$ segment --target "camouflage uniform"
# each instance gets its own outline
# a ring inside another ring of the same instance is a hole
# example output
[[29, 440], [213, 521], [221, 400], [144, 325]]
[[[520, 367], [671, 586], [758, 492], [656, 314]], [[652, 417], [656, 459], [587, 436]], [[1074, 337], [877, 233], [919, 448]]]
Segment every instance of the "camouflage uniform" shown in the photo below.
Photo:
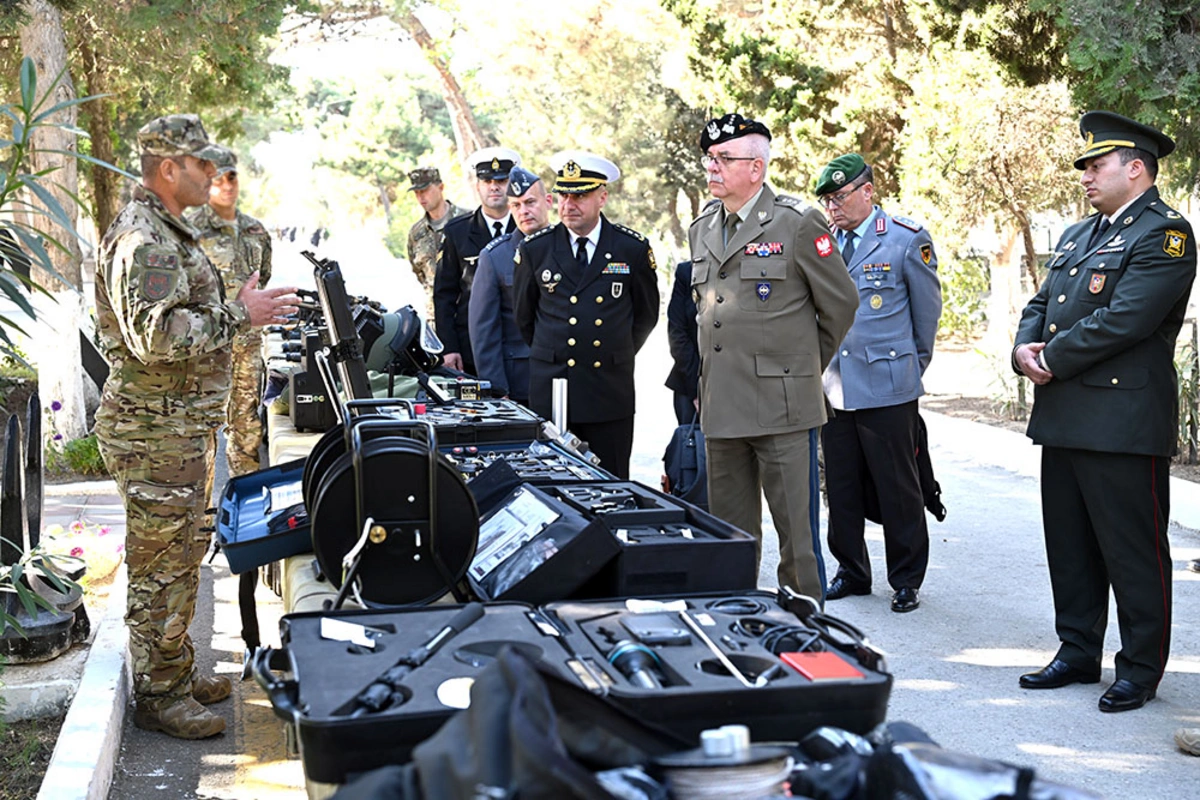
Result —
[[[426, 212], [411, 228], [408, 236], [407, 247], [408, 258], [413, 270], [426, 293], [427, 301], [431, 301], [431, 296], [442, 239], [442, 231], [434, 227]], [[449, 210], [443, 221], [443, 226], [451, 220], [468, 212], [449, 202]]]
[[[164, 708], [192, 694], [194, 649], [187, 631], [193, 616], [201, 562], [210, 537], [201, 531], [207, 500], [204, 491], [214, 432], [221, 422], [229, 387], [230, 346], [235, 334], [249, 329], [248, 311], [240, 301], [226, 302], [219, 275], [200, 248], [194, 227], [170, 213], [154, 193], [138, 186], [129, 205], [121, 211], [102, 240], [95, 289], [100, 345], [112, 369], [103, 389], [95, 427], [104, 461], [124, 500], [127, 517], [128, 623], [135, 693], [140, 707]], [[179, 156], [178, 141], [187, 142], [187, 152], [199, 158], [212, 158], [200, 120], [191, 114], [157, 119], [138, 132], [144, 153]]]
[[[251, 275], [257, 270], [260, 274], [258, 287], [265, 288], [271, 275], [271, 235], [260, 222], [238, 210], [234, 221], [224, 220], [208, 205], [190, 211], [186, 218], [199, 230], [201, 247], [218, 270], [223, 280], [226, 298], [235, 298]], [[259, 470], [259, 452], [263, 431], [258, 411], [260, 402], [260, 388], [263, 366], [261, 354], [261, 333], [255, 330], [239, 334], [234, 338], [232, 350], [232, 385], [226, 409], [226, 453], [230, 477]]]

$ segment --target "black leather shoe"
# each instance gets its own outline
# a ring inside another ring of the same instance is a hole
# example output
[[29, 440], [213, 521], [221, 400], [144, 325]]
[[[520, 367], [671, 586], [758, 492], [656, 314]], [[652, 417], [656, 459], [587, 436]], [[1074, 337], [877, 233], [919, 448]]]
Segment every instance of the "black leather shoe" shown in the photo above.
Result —
[[1099, 683], [1100, 677], [1100, 672], [1098, 668], [1093, 671], [1076, 668], [1061, 660], [1056, 658], [1043, 668], [1033, 672], [1022, 675], [1019, 680], [1020, 688], [1031, 689], [1050, 689], [1059, 688], [1076, 683], [1087, 684]]
[[871, 586], [852, 583], [840, 576], [835, 576], [831, 581], [826, 592], [825, 600], [837, 600], [851, 595], [858, 596], [871, 595]]
[[904, 613], [912, 611], [918, 608], [920, 604], [918, 592], [915, 588], [904, 587], [896, 591], [891, 601], [891, 609], [895, 612], [900, 613]]
[[1118, 712], [1139, 709], [1156, 696], [1155, 689], [1145, 687], [1125, 679], [1117, 679], [1099, 699], [1099, 709], [1103, 712]]

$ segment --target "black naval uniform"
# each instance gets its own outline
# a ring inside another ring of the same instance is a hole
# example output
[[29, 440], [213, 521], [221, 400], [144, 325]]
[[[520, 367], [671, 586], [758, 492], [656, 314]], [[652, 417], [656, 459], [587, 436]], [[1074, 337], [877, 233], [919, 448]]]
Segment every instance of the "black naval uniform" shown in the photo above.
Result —
[[657, 322], [659, 302], [654, 257], [646, 238], [632, 230], [612, 223], [602, 215], [598, 244], [587, 269], [581, 272], [570, 244], [570, 231], [561, 223], [528, 236], [518, 247], [514, 277], [514, 304], [518, 327], [530, 347], [530, 405], [534, 411], [549, 419], [552, 409], [552, 379], [568, 378], [568, 426], [601, 458], [601, 466], [621, 478], [628, 478], [635, 407], [634, 358]]
[[1123, 211], [1109, 230], [1092, 240], [1101, 218], [1097, 214], [1068, 228], [1054, 252], [1044, 284], [1023, 312], [1014, 345], [1047, 342], [1042, 355], [1054, 379], [1037, 388], [1027, 435], [1042, 446], [1042, 515], [1060, 646], [1058, 658], [1077, 669], [1093, 673], [1099, 669], [1107, 620], [1109, 586], [1115, 595], [1122, 646], [1116, 657], [1116, 677], [1152, 689], [1159, 684], [1168, 658], [1171, 620], [1171, 559], [1167, 534], [1169, 511], [1169, 458], [1176, 450], [1178, 408], [1173, 352], [1196, 271], [1196, 248], [1190, 224], [1161, 200], [1153, 186]]
[[[470, 293], [479, 253], [495, 236], [491, 219], [485, 216], [481, 207], [472, 212], [451, 220], [444, 226], [442, 248], [438, 256], [433, 292], [436, 331], [444, 346], [444, 352], [461, 354], [464, 372], [475, 375], [475, 368], [469, 333], [468, 313]], [[515, 230], [515, 221], [510, 217], [504, 233]]]

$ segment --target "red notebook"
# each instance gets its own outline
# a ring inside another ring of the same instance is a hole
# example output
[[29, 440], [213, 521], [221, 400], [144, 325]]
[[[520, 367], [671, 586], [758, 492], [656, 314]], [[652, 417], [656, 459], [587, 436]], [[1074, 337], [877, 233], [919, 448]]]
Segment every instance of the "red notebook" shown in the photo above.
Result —
[[818, 682], [845, 680], [859, 680], [865, 678], [864, 674], [857, 668], [848, 662], [837, 653], [825, 651], [826, 652], [786, 652], [780, 654], [780, 659], [811, 681]]

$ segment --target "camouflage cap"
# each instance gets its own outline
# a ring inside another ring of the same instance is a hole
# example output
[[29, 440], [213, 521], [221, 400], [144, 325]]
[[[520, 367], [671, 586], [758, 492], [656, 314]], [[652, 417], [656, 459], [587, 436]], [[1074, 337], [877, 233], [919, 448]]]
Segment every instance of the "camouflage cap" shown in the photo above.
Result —
[[214, 160], [219, 154], [219, 148], [211, 142], [198, 116], [193, 114], [177, 114], [157, 118], [144, 125], [138, 132], [138, 141], [142, 154], [169, 157], [191, 155], [204, 160]]
[[217, 152], [208, 160], [212, 161], [216, 168], [217, 175], [222, 175], [231, 172], [237, 172], [237, 155], [231, 150], [221, 145], [212, 145]]
[[409, 189], [411, 191], [415, 191], [423, 189], [435, 183], [442, 183], [439, 170], [435, 167], [427, 166], [423, 166], [414, 169], [408, 173], [408, 177], [411, 182]]

